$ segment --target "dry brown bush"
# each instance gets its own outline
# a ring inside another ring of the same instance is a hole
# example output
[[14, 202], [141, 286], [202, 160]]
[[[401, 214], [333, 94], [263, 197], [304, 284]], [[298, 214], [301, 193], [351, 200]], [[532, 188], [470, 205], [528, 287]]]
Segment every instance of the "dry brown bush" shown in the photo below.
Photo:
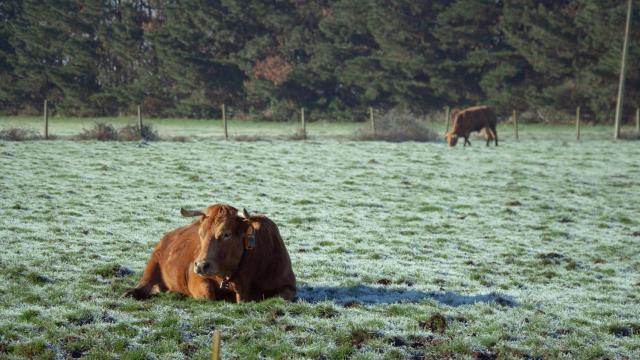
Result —
[[625, 140], [637, 141], [640, 140], [640, 132], [621, 132], [620, 135], [620, 139]]
[[101, 123], [96, 123], [92, 128], [88, 129], [83, 129], [82, 133], [78, 134], [75, 138], [79, 140], [87, 140], [110, 141], [114, 141], [118, 139], [118, 135], [116, 130], [111, 124]]
[[287, 137], [288, 140], [295, 141], [305, 140], [308, 139], [308, 136], [305, 136], [304, 130], [300, 128], [295, 132]]
[[74, 139], [81, 140], [115, 141], [119, 140], [124, 141], [139, 141], [137, 140], [155, 141], [160, 140], [159, 136], [152, 126], [148, 124], [143, 125], [142, 132], [142, 138], [137, 125], [127, 125], [117, 130], [113, 125], [104, 123], [96, 123], [91, 129], [84, 129], [81, 133], [74, 137]]
[[152, 125], [148, 124], [143, 124], [142, 129], [142, 137], [138, 125], [129, 124], [123, 127], [118, 130], [118, 140], [125, 141], [137, 141], [142, 139], [148, 141], [156, 141], [160, 139], [158, 133], [153, 129]]
[[0, 140], [17, 141], [21, 141], [36, 140], [43, 139], [37, 131], [30, 129], [10, 128], [0, 130]]
[[258, 135], [239, 135], [234, 137], [233, 138], [234, 141], [245, 142], [267, 141], [269, 140], [266, 137]]
[[180, 142], [188, 142], [192, 140], [188, 137], [184, 136], [173, 136], [166, 139], [167, 141]]
[[434, 142], [439, 140], [438, 134], [432, 130], [426, 125], [426, 121], [406, 110], [396, 109], [392, 109], [376, 120], [375, 125], [376, 129], [375, 133], [370, 129], [363, 129], [358, 131], [352, 138], [353, 140], [364, 141], [381, 141], [400, 142], [405, 141]]

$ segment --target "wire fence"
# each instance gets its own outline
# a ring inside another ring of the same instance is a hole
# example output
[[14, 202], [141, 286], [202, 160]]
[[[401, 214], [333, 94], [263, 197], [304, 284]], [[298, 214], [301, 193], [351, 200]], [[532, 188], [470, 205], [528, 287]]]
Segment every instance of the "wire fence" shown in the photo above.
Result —
[[[222, 107], [222, 119], [146, 119], [138, 105], [136, 115], [127, 117], [81, 118], [51, 117], [48, 112], [48, 104], [45, 100], [43, 110], [43, 117], [0, 117], [0, 139], [11, 140], [51, 139], [100, 140], [167, 140], [171, 141], [210, 140], [250, 141], [273, 140], [320, 140], [327, 139], [350, 140], [384, 140], [380, 133], [383, 126], [384, 114], [372, 108], [367, 109], [367, 117], [358, 122], [309, 121], [304, 108], [300, 108], [300, 117], [299, 121], [281, 122], [261, 121], [227, 118], [228, 109]], [[608, 139], [613, 137], [613, 125], [597, 125], [591, 114], [583, 112], [579, 106], [574, 110], [557, 111], [551, 116], [539, 111], [531, 111], [520, 113], [514, 110], [509, 116], [499, 119], [498, 130], [500, 140], [508, 140], [574, 139], [578, 141], [592, 139]], [[424, 141], [433, 141], [442, 137], [451, 127], [451, 109], [447, 107], [440, 111], [417, 119], [439, 136]], [[627, 123], [622, 129], [627, 138], [640, 138], [640, 108], [637, 108], [632, 121]], [[553, 123], [531, 122], [545, 117], [553, 119]], [[100, 133], [100, 129], [116, 134], [110, 137]], [[373, 136], [360, 136], [364, 131]], [[407, 136], [407, 140], [416, 140], [415, 137]], [[94, 137], [90, 131], [97, 132]]]

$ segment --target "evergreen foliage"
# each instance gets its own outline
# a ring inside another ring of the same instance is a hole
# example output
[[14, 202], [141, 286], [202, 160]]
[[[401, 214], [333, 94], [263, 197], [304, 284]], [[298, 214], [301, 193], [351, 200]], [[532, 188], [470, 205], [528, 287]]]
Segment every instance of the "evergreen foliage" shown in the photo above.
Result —
[[[455, 0], [414, 1], [408, 0], [208, 0], [62, 1], [8, 0], [0, 3], [0, 113], [27, 114], [39, 112], [46, 97], [52, 110], [69, 115], [116, 115], [133, 112], [138, 103], [149, 116], [219, 117], [223, 102], [236, 111], [274, 120], [291, 120], [303, 106], [312, 119], [365, 119], [368, 106], [383, 110], [400, 107], [422, 114], [445, 106], [494, 105], [503, 116], [512, 110], [529, 111], [535, 121], [557, 121], [580, 105], [591, 121], [610, 122], [614, 109], [627, 1], [564, 0], [560, 1], [520, 0], [507, 1]], [[625, 106], [629, 115], [640, 102], [640, 6], [634, 7]]]

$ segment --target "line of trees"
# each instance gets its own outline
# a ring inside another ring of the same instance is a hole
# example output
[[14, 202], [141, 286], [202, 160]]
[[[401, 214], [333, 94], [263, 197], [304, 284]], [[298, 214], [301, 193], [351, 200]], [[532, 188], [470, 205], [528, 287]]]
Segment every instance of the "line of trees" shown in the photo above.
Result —
[[[627, 1], [575, 0], [440, 0], [426, 1], [402, 0], [72, 0], [5, 0], [0, 3], [0, 112], [7, 114], [39, 113], [45, 97], [56, 112], [68, 115], [97, 116], [130, 113], [139, 103], [150, 116], [217, 117], [224, 102], [236, 111], [276, 120], [293, 118], [301, 105], [315, 118], [365, 118], [368, 106], [384, 109], [401, 106], [423, 113], [448, 105], [461, 106], [483, 103], [493, 105], [502, 113], [527, 110], [533, 119], [551, 121], [558, 112], [573, 112], [577, 105], [595, 122], [611, 121], [613, 117]], [[631, 115], [640, 102], [640, 7], [636, 6], [628, 62], [626, 113]]]

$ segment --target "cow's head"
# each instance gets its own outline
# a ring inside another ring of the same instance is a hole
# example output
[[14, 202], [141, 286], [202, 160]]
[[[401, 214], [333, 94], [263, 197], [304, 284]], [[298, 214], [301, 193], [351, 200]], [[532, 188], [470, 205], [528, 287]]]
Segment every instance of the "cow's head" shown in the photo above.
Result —
[[447, 143], [451, 146], [456, 146], [458, 139], [458, 135], [452, 132], [450, 132], [446, 134], [446, 139]]
[[244, 208], [240, 215], [236, 209], [228, 205], [221, 205], [217, 204], [208, 207], [205, 212], [181, 209], [181, 214], [186, 217], [193, 216], [200, 216], [199, 227], [200, 248], [194, 263], [194, 271], [201, 276], [216, 276], [226, 277], [231, 276], [238, 267], [244, 251], [253, 249], [255, 245], [254, 233], [259, 227], [259, 223], [251, 220], [249, 214]]

